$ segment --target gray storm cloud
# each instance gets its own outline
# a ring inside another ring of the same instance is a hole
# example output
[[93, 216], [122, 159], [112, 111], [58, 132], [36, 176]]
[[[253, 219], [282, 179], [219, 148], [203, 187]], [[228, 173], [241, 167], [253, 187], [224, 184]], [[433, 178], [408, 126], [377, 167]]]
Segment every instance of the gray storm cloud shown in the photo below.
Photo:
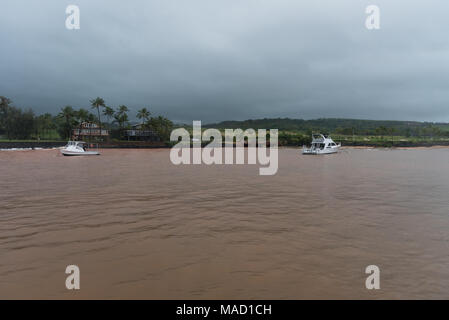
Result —
[[[0, 20], [0, 94], [10, 98], [20, 107], [31, 107], [38, 112], [57, 112], [62, 106], [87, 107], [89, 98], [102, 96], [111, 107], [126, 103], [133, 111], [148, 106], [155, 114], [162, 114], [176, 121], [200, 120], [207, 122], [224, 120], [272, 117], [309, 118], [325, 117], [449, 121], [449, 40], [447, 36], [449, 2], [441, 0], [419, 1], [392, 1], [332, 0], [310, 1], [265, 0], [113, 1], [43, 1], [3, 0], [0, 5], [2, 16]], [[70, 4], [79, 5], [81, 16], [80, 30], [66, 30], [65, 25], [65, 7]], [[380, 7], [380, 30], [366, 30], [365, 25], [365, 7], [374, 3]]]

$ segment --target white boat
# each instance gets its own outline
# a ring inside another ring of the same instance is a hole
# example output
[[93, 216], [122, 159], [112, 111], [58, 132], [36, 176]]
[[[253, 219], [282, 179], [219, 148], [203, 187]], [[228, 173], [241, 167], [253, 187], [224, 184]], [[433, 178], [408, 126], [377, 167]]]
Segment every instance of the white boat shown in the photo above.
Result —
[[341, 143], [337, 144], [329, 137], [331, 136], [326, 136], [322, 134], [312, 134], [312, 140], [311, 147], [309, 148], [303, 145], [303, 149], [302, 153], [305, 154], [329, 154], [338, 152], [340, 147], [341, 147]]
[[60, 150], [63, 155], [66, 156], [81, 156], [96, 155], [100, 155], [101, 154], [97, 151], [99, 150], [92, 151], [88, 151], [87, 148], [87, 143], [86, 143], [82, 141], [68, 141], [68, 144]]

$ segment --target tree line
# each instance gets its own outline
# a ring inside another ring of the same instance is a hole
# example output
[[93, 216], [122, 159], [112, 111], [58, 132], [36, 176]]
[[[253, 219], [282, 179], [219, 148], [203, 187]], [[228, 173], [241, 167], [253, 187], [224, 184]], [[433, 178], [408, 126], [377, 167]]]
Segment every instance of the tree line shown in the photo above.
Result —
[[[98, 97], [89, 101], [89, 108], [82, 108], [76, 109], [70, 106], [64, 106], [56, 116], [49, 113], [35, 115], [32, 109], [23, 109], [13, 106], [10, 99], [0, 96], [0, 136], [9, 139], [70, 139], [73, 129], [80, 127], [83, 122], [94, 122], [99, 124], [101, 128], [107, 128], [110, 132], [112, 138], [123, 139], [123, 132], [130, 127], [129, 115], [130, 111], [126, 104], [114, 108], [106, 104], [103, 98]], [[304, 142], [310, 140], [311, 133], [318, 132], [327, 134], [390, 137], [394, 136], [417, 137], [449, 137], [449, 124], [411, 121], [392, 121], [325, 118], [310, 120], [282, 118], [272, 119], [264, 119], [237, 121], [227, 121], [202, 126], [205, 128], [230, 129], [240, 128], [244, 130], [249, 128], [258, 129], [266, 129], [277, 128], [279, 132], [279, 139], [289, 145], [294, 144], [300, 145]], [[167, 141], [174, 124], [167, 118], [160, 116], [153, 117], [147, 108], [142, 108], [135, 114], [143, 129], [147, 129], [155, 131], [163, 141]]]
[[202, 126], [221, 129], [226, 128], [232, 129], [237, 128], [245, 129], [250, 128], [256, 129], [265, 128], [265, 129], [276, 128], [281, 132], [282, 131], [289, 137], [288, 133], [303, 134], [310, 137], [311, 134], [318, 132], [328, 134], [349, 135], [382, 136], [428, 137], [449, 137], [449, 123], [441, 123], [410, 121], [365, 120], [350, 119], [327, 118], [308, 120], [284, 118], [266, 119], [255, 119], [240, 121], [226, 121]]
[[[29, 139], [70, 139], [72, 135], [72, 129], [81, 128], [82, 122], [90, 122], [97, 123], [100, 129], [108, 129], [113, 137], [120, 139], [123, 138], [123, 131], [130, 128], [129, 114], [131, 110], [125, 105], [121, 105], [116, 108], [106, 105], [104, 99], [99, 97], [90, 100], [90, 109], [82, 108], [76, 109], [69, 105], [63, 107], [57, 115], [53, 115], [48, 113], [36, 116], [32, 109], [23, 110], [20, 108], [12, 105], [12, 101], [4, 96], [0, 96], [0, 134], [9, 140], [16, 139], [24, 140]], [[173, 127], [173, 122], [162, 116], [153, 117], [147, 108], [138, 109], [136, 116], [141, 123], [142, 129], [153, 130], [160, 138], [163, 142], [169, 140], [170, 133]]]

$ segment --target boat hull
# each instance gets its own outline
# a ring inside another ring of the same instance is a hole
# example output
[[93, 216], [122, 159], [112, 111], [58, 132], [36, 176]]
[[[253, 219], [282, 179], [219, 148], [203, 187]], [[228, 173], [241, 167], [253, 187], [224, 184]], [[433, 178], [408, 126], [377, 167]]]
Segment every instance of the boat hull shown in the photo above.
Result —
[[316, 155], [327, 154], [331, 154], [336, 153], [339, 151], [339, 147], [334, 147], [336, 148], [323, 149], [325, 150], [317, 149], [309, 149], [305, 148], [302, 150], [302, 154]]
[[65, 156], [86, 156], [99, 155], [101, 154], [97, 151], [93, 151], [77, 152], [65, 150], [64, 149], [60, 152]]

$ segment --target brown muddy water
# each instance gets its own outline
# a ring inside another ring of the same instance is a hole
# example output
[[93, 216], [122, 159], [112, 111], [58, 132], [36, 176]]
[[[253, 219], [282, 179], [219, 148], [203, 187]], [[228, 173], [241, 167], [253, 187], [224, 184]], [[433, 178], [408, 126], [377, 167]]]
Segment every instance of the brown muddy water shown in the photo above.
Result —
[[[45, 299], [102, 298], [247, 299], [367, 298], [449, 298], [449, 149], [384, 150], [378, 149], [345, 149], [339, 154], [323, 156], [302, 156], [296, 149], [279, 149], [279, 172], [273, 176], [258, 176], [258, 165], [171, 165], [168, 150], [104, 150], [100, 157], [62, 157], [57, 150], [0, 151], [0, 298], [41, 298]], [[65, 288], [65, 267], [71, 264], [79, 265], [81, 273], [81, 290], [69, 291]], [[366, 290], [365, 285], [365, 267], [372, 264], [380, 267], [380, 290]]]

